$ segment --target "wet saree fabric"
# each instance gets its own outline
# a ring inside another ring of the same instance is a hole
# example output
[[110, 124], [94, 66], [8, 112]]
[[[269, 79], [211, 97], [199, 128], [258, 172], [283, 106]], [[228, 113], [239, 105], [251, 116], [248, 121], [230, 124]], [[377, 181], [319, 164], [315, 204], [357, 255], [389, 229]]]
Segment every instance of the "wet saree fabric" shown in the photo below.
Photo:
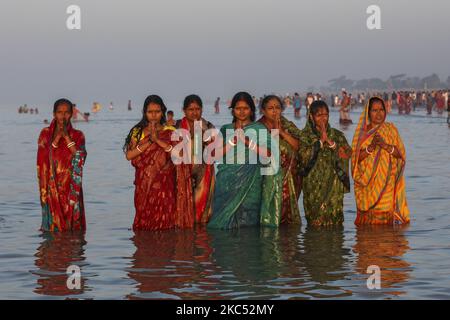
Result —
[[38, 141], [37, 164], [37, 172], [39, 184], [40, 196], [40, 201], [42, 209], [42, 221], [41, 230], [46, 231], [56, 231], [85, 230], [86, 228], [84, 204], [83, 199], [82, 178], [83, 166], [87, 155], [85, 147], [85, 139], [82, 132], [73, 128], [69, 122], [68, 127], [68, 133], [75, 145], [77, 151], [73, 156], [71, 151], [67, 147], [64, 139], [60, 140], [57, 148], [52, 147], [52, 142], [57, 122], [53, 120], [50, 126], [41, 131]]
[[[280, 171], [282, 182], [282, 196], [281, 211], [280, 224], [301, 224], [299, 205], [298, 206], [299, 197], [301, 192], [302, 178], [299, 174], [298, 166], [299, 162], [298, 152], [285, 140], [280, 137], [279, 143], [281, 172]], [[299, 140], [301, 131], [295, 124], [284, 117], [281, 117], [281, 123], [283, 130], [287, 131], [291, 136], [298, 140]], [[267, 127], [266, 123], [268, 121], [264, 116], [258, 121]]]
[[[206, 224], [210, 219], [212, 212], [212, 199], [214, 191], [215, 180], [214, 165], [212, 164], [201, 163], [197, 164], [193, 156], [197, 154], [202, 158], [204, 147], [204, 134], [206, 130], [214, 128], [211, 123], [201, 118], [202, 137], [195, 137], [191, 134], [185, 138], [191, 140], [191, 163], [187, 164], [184, 163], [176, 166], [177, 174], [177, 189], [179, 193], [183, 193], [182, 197], [189, 198], [188, 201], [184, 201], [185, 207], [180, 208], [181, 213], [187, 217], [184, 219], [186, 227], [191, 227], [195, 224]], [[177, 128], [181, 128], [193, 133], [193, 128], [191, 128], [187, 119], [184, 118], [177, 123]], [[194, 152], [195, 145], [194, 141], [198, 141], [202, 143], [202, 147], [198, 152]]]
[[[176, 176], [175, 167], [171, 160], [171, 155], [156, 143], [153, 143], [131, 162], [135, 169], [135, 192], [134, 201], [136, 213], [133, 225], [133, 230], [157, 230], [174, 228], [176, 224], [177, 214], [176, 189]], [[159, 139], [169, 144], [174, 144], [171, 140], [171, 134], [175, 128], [172, 127], [166, 127], [158, 133]], [[138, 136], [138, 129], [135, 129], [131, 138], [137, 141], [144, 138]]]
[[[355, 221], [356, 225], [369, 224], [404, 224], [410, 221], [406, 197], [404, 176], [403, 176], [406, 160], [405, 148], [397, 129], [392, 123], [384, 122], [379, 126], [368, 131], [369, 119], [368, 102], [360, 118], [353, 140], [352, 173], [354, 181], [355, 197], [357, 209], [357, 217]], [[376, 132], [379, 134], [387, 144], [395, 146], [401, 155], [400, 160], [391, 155], [387, 151], [377, 147], [372, 154], [365, 159], [361, 161], [359, 159], [361, 151], [371, 144]]]
[[339, 157], [339, 150], [349, 154], [351, 150], [343, 133], [327, 125], [327, 136], [337, 144], [334, 150], [324, 145], [321, 149], [320, 139], [320, 135], [315, 127], [310, 114], [308, 121], [300, 136], [300, 171], [303, 178], [303, 201], [306, 219], [308, 224], [317, 225], [329, 225], [340, 224], [344, 221], [343, 208], [343, 202], [344, 194], [350, 192], [349, 171], [349, 159]]
[[[267, 175], [262, 175], [261, 170], [264, 166], [259, 160], [255, 165], [243, 160], [249, 159], [250, 152], [249, 148], [242, 146], [244, 153], [238, 153], [239, 148], [239, 144], [228, 152], [232, 154], [234, 162], [230, 163], [222, 163], [218, 165], [218, 171], [216, 179], [216, 186], [214, 194], [212, 217], [208, 225], [209, 228], [224, 229], [234, 229], [247, 226], [265, 225], [268, 226], [278, 226], [280, 222], [281, 212], [281, 189], [282, 185], [280, 169], [275, 174]], [[259, 123], [255, 122], [246, 126], [243, 131], [247, 134], [250, 131], [257, 132], [257, 136], [251, 139], [259, 144], [258, 145], [270, 148], [271, 144], [271, 137], [265, 126]], [[233, 124], [224, 125], [220, 130], [224, 139], [224, 144], [230, 138], [227, 134], [227, 130], [234, 130]], [[223, 157], [226, 158], [228, 154]]]

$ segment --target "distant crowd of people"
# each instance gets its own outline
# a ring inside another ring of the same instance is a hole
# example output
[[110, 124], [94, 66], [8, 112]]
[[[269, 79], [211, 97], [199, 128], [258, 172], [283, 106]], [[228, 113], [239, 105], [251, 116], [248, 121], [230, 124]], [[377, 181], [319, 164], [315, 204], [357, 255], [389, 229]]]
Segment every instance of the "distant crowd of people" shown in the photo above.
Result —
[[[364, 106], [371, 97], [380, 97], [385, 101], [387, 112], [392, 113], [394, 109], [400, 114], [409, 114], [419, 109], [425, 109], [428, 115], [432, 115], [435, 111], [438, 115], [442, 115], [447, 109], [448, 114], [447, 121], [450, 125], [450, 102], [449, 95], [450, 89], [442, 90], [421, 90], [370, 92], [358, 92], [354, 95], [343, 88], [341, 93], [336, 93], [326, 94], [309, 92], [302, 96], [297, 92], [292, 95], [288, 93], [285, 95], [278, 95], [282, 101], [285, 108], [293, 107], [295, 118], [301, 118], [301, 111], [304, 105], [307, 113], [309, 106], [315, 101], [326, 101], [332, 107], [339, 108], [341, 124], [351, 124], [352, 122], [349, 115], [350, 110], [359, 106]], [[257, 98], [253, 96], [254, 103], [259, 107], [260, 115], [262, 108], [261, 103], [265, 96]], [[215, 106], [216, 114], [219, 108]]]
[[25, 105], [19, 107], [18, 109], [18, 113], [21, 114], [38, 114], [39, 112], [38, 108], [29, 108], [26, 103]]

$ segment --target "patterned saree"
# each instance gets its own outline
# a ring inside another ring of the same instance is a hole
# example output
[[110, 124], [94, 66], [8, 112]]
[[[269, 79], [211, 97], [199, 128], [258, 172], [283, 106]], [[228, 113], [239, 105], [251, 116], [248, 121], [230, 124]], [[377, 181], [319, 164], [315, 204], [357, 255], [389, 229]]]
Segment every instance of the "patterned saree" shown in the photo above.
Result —
[[[290, 144], [280, 137], [279, 144], [282, 181], [282, 199], [280, 224], [301, 224], [299, 205], [298, 204], [302, 186], [302, 178], [299, 174], [298, 169], [298, 152], [294, 150]], [[301, 131], [295, 124], [284, 117], [281, 117], [281, 124], [284, 130], [288, 132], [288, 133], [299, 141]], [[258, 122], [263, 123], [267, 128], [267, 119], [263, 116]]]
[[[134, 200], [136, 211], [133, 227], [133, 230], [157, 230], [174, 228], [176, 224], [177, 214], [176, 187], [176, 176], [175, 167], [171, 160], [171, 155], [162, 148], [157, 143], [153, 143], [137, 157], [133, 159], [131, 163], [135, 168], [135, 195]], [[171, 134], [174, 128], [172, 127], [166, 127], [158, 133], [158, 138], [169, 144], [174, 144], [171, 140]], [[143, 136], [139, 137], [138, 129], [135, 129], [132, 135], [132, 139], [139, 141], [143, 139]]]
[[74, 156], [61, 139], [58, 146], [56, 149], [51, 145], [56, 127], [56, 120], [53, 120], [50, 126], [41, 131], [38, 141], [37, 164], [37, 172], [39, 184], [40, 195], [40, 199], [42, 210], [42, 220], [41, 231], [55, 231], [86, 230], [86, 225], [83, 199], [82, 180], [82, 175], [83, 167], [87, 154], [85, 147], [85, 139], [83, 134], [80, 130], [75, 130], [69, 122], [68, 127], [68, 133], [75, 144], [77, 151]]
[[344, 194], [350, 192], [350, 183], [348, 173], [349, 159], [339, 157], [339, 150], [349, 154], [351, 150], [343, 133], [327, 125], [327, 134], [330, 139], [336, 143], [335, 151], [327, 146], [321, 148], [320, 139], [320, 135], [312, 119], [312, 115], [309, 115], [307, 123], [300, 136], [300, 173], [303, 177], [303, 201], [306, 219], [309, 225], [329, 225], [342, 224], [344, 220], [343, 207], [343, 202]]
[[[176, 165], [177, 177], [177, 188], [179, 193], [183, 193], [183, 197], [188, 197], [190, 201], [183, 201], [185, 205], [181, 205], [180, 211], [184, 214], [183, 227], [193, 227], [194, 224], [206, 224], [210, 219], [212, 212], [212, 199], [214, 191], [215, 179], [214, 168], [214, 164], [205, 164], [204, 161], [200, 164], [195, 163], [193, 156], [190, 156], [191, 164], [183, 164]], [[203, 134], [206, 130], [214, 128], [211, 123], [201, 118], [202, 128], [202, 137], [195, 137], [191, 135], [185, 137], [191, 141], [191, 155], [197, 154], [203, 159], [203, 150], [205, 146], [203, 143]], [[192, 132], [187, 118], [184, 118], [177, 123], [177, 128], [185, 129], [188, 132]], [[202, 143], [202, 147], [196, 153], [194, 149], [196, 146], [194, 142], [198, 140]]]
[[[405, 183], [403, 175], [406, 159], [406, 155], [404, 146], [400, 136], [396, 128], [393, 123], [384, 122], [379, 126], [368, 130], [369, 120], [369, 100], [360, 118], [353, 140], [352, 173], [355, 185], [355, 196], [357, 208], [357, 217], [355, 221], [355, 225], [370, 224], [405, 224], [410, 222], [405, 189]], [[402, 157], [397, 159], [381, 148], [377, 147], [374, 152], [361, 162], [359, 159], [361, 150], [370, 145], [376, 132], [379, 134], [387, 144], [396, 146]]]
[[[262, 225], [275, 227], [279, 225], [281, 214], [281, 190], [282, 184], [280, 170], [275, 174], [269, 175], [262, 175], [261, 170], [264, 165], [259, 161], [255, 164], [249, 164], [249, 155], [252, 151], [244, 145], [244, 153], [238, 153], [240, 142], [228, 152], [233, 154], [234, 162], [227, 161], [218, 165], [218, 171], [216, 179], [216, 185], [214, 194], [213, 211], [212, 217], [208, 225], [209, 228], [224, 229], [237, 229], [241, 227]], [[244, 133], [257, 132], [257, 136], [252, 138], [258, 145], [269, 147], [271, 144], [271, 137], [266, 128], [262, 123], [254, 122], [244, 127]], [[227, 130], [234, 130], [233, 124], [224, 125], [220, 130], [225, 144], [231, 136], [227, 136]], [[260, 135], [264, 131], [264, 139]]]

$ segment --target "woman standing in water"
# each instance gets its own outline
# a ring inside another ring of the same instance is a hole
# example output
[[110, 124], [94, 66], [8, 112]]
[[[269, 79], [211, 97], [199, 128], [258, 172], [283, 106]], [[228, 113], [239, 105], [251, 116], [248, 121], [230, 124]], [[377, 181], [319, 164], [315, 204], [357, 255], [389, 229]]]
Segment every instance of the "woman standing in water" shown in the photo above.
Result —
[[323, 101], [318, 100], [312, 103], [308, 117], [308, 121], [300, 136], [300, 172], [303, 177], [303, 199], [306, 221], [312, 225], [327, 225], [342, 224], [344, 220], [343, 209], [343, 202], [344, 194], [350, 192], [350, 183], [348, 174], [349, 160], [351, 153], [351, 149], [343, 133], [329, 125], [329, 110], [327, 104]]
[[380, 98], [374, 96], [368, 102], [362, 114], [353, 139], [352, 173], [354, 181], [355, 195], [357, 210], [356, 225], [371, 224], [405, 224], [410, 222], [405, 190], [405, 184], [403, 175], [406, 159], [405, 149], [401, 138], [394, 124], [386, 122], [386, 110], [384, 101]]
[[448, 99], [447, 104], [447, 123], [450, 127], [450, 99]]
[[86, 159], [85, 138], [82, 132], [73, 128], [71, 124], [71, 119], [73, 112], [73, 105], [68, 99], [60, 99], [54, 103], [53, 114], [54, 118], [50, 126], [41, 131], [38, 141], [37, 164], [37, 171], [39, 183], [40, 199], [42, 210], [42, 231], [61, 231], [86, 230], [82, 185], [82, 171]]
[[269, 131], [273, 129], [279, 130], [279, 144], [281, 172], [283, 184], [282, 189], [281, 217], [276, 217], [277, 222], [283, 224], [297, 224], [301, 223], [300, 214], [298, 203], [301, 190], [301, 177], [298, 173], [298, 159], [299, 141], [301, 132], [294, 123], [286, 119], [282, 114], [283, 109], [281, 99], [275, 95], [269, 95], [264, 98], [262, 102], [262, 111], [264, 115], [257, 121], [264, 125]]
[[144, 101], [142, 120], [129, 131], [124, 146], [126, 157], [136, 169], [135, 178], [135, 195], [134, 200], [136, 213], [132, 230], [156, 230], [174, 228], [177, 210], [176, 199], [176, 180], [175, 167], [171, 160], [171, 152], [174, 144], [171, 140], [171, 134], [176, 128], [162, 125], [166, 122], [166, 107], [162, 99], [156, 95], [151, 95]]
[[[214, 129], [214, 126], [208, 121], [202, 118], [203, 104], [201, 98], [197, 95], [190, 95], [185, 98], [183, 105], [183, 111], [185, 115], [181, 120], [177, 121], [176, 125], [177, 129], [182, 129], [186, 130], [187, 138], [190, 143], [190, 150], [189, 163], [183, 163], [176, 166], [178, 181], [177, 187], [178, 193], [182, 193], [186, 192], [186, 196], [191, 200], [187, 202], [189, 207], [181, 209], [186, 216], [186, 224], [191, 227], [195, 224], [206, 224], [210, 219], [212, 212], [212, 199], [214, 191], [215, 178], [214, 169], [214, 165], [212, 161], [208, 164], [203, 161], [203, 153], [206, 146], [214, 141], [213, 135], [208, 135], [208, 130]], [[198, 134], [201, 136], [196, 136], [195, 126], [196, 122], [199, 127]]]
[[263, 176], [261, 171], [264, 165], [259, 161], [253, 164], [248, 160], [251, 154], [267, 159], [271, 157], [269, 146], [271, 146], [271, 137], [264, 125], [255, 121], [256, 108], [252, 97], [246, 92], [239, 92], [233, 97], [230, 108], [233, 116], [233, 123], [225, 125], [220, 130], [223, 138], [221, 151], [216, 153], [216, 157], [224, 157], [224, 163], [219, 164], [214, 195], [212, 217], [208, 225], [209, 228], [226, 229], [235, 229], [248, 226], [265, 225], [272, 225], [277, 223], [271, 217], [280, 217], [281, 187], [281, 177], [279, 173]]

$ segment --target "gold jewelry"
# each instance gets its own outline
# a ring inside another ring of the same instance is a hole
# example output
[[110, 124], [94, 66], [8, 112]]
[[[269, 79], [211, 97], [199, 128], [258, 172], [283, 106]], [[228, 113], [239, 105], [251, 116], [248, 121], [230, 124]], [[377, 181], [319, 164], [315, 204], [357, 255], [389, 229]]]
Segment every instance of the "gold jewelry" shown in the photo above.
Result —
[[75, 142], [71, 142], [67, 144], [67, 148], [71, 148], [71, 147], [75, 146]]
[[52, 144], [53, 149], [54, 148], [58, 148], [58, 146], [53, 143]]
[[369, 151], [367, 146], [365, 149], [365, 150], [367, 154], [371, 155], [373, 152], [374, 151], [370, 152]]
[[333, 144], [329, 146], [330, 147], [328, 148], [335, 149], [336, 145], [336, 144], [334, 141]]
[[165, 152], [171, 152], [173, 148], [172, 144], [171, 146], [170, 144], [169, 147], [165, 149]]
[[136, 148], [140, 153], [144, 152], [139, 148], [139, 144]]

